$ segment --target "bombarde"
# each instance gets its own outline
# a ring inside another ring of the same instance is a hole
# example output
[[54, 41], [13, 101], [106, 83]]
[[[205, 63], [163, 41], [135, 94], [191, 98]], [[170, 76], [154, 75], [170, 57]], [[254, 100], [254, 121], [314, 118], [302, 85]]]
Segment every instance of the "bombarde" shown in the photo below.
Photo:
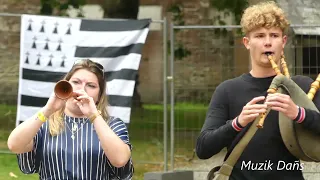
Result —
[[57, 82], [54, 88], [54, 92], [56, 96], [60, 99], [65, 100], [71, 97], [73, 93], [73, 89], [71, 84], [67, 81], [65, 80], [61, 80]]

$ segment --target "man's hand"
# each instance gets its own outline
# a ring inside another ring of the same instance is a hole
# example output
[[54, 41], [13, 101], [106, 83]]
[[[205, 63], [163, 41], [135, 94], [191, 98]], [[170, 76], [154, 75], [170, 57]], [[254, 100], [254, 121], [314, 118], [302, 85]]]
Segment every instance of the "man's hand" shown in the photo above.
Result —
[[289, 95], [279, 93], [275, 93], [273, 94], [269, 94], [266, 99], [266, 101], [265, 103], [269, 106], [267, 107], [271, 107], [272, 110], [275, 110], [280, 112], [287, 116], [289, 118], [293, 120], [294, 119], [298, 116], [299, 111], [296, 104], [293, 102]]
[[256, 104], [256, 103], [265, 99], [265, 97], [264, 96], [260, 96], [254, 98], [243, 107], [243, 109], [238, 118], [238, 120], [241, 126], [245, 127], [246, 125], [256, 119], [256, 117], [258, 117], [260, 113], [262, 113], [266, 112], [267, 108], [267, 105], [265, 104]]

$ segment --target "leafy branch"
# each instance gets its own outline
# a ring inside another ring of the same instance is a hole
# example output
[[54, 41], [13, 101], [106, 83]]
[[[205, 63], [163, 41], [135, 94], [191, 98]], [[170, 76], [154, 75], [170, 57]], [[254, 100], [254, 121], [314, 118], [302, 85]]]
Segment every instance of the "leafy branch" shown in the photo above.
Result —
[[236, 23], [238, 23], [239, 25], [240, 22], [243, 10], [247, 7], [248, 3], [248, 1], [246, 0], [211, 0], [210, 2], [211, 6], [216, 8], [218, 11], [222, 11], [226, 10], [233, 13], [235, 18]]
[[[179, 26], [185, 25], [183, 10], [183, 5], [179, 3], [174, 3], [168, 8], [167, 12], [171, 12], [172, 16], [172, 18], [171, 18], [175, 25], [181, 25]], [[175, 43], [174, 51], [174, 55], [175, 59], [180, 60], [187, 57], [187, 56], [191, 55], [191, 51], [184, 47], [184, 45], [180, 42], [176, 42], [178, 43]], [[177, 34], [179, 31], [179, 29], [175, 29], [174, 33]], [[168, 45], [168, 49], [169, 55], [171, 52], [170, 45], [169, 47]], [[168, 44], [170, 44], [170, 41], [168, 41]]]
[[[225, 12], [224, 15], [226, 16], [231, 14], [229, 13], [232, 13], [234, 17], [235, 21], [236, 24], [240, 24], [241, 18], [243, 11], [248, 5], [248, 1], [246, 0], [210, 0], [210, 5], [215, 8], [219, 11], [223, 11]], [[226, 25], [226, 22], [222, 19], [220, 15], [217, 15], [213, 20], [213, 22], [218, 24], [221, 25]], [[215, 30], [215, 34], [218, 35], [225, 36], [227, 32], [228, 31], [224, 28], [225, 29], [217, 29]], [[237, 33], [241, 33], [240, 29], [238, 29]]]
[[74, 8], [79, 10], [78, 17], [83, 17], [83, 14], [80, 7], [86, 4], [86, 0], [69, 0], [61, 2], [61, 0], [41, 0], [41, 5], [40, 14], [45, 15], [54, 15], [63, 16], [67, 16], [67, 11], [70, 6], [74, 7]]

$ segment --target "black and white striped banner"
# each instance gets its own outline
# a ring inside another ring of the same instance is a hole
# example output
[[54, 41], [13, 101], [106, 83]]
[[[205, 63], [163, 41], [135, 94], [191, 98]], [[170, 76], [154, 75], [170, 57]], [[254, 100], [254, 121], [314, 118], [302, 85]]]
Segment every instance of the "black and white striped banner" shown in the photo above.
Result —
[[149, 31], [150, 19], [138, 20], [88, 20], [59, 17], [55, 17], [31, 15], [22, 15], [21, 20], [20, 59], [18, 101], [16, 125], [29, 118], [45, 105], [52, 92], [55, 85], [71, 68], [75, 60], [89, 58], [94, 61], [100, 63], [104, 66], [107, 83], [107, 92], [110, 106], [108, 107], [110, 115], [119, 117], [126, 123], [130, 122], [131, 105], [135, 82], [141, 58], [141, 52]]

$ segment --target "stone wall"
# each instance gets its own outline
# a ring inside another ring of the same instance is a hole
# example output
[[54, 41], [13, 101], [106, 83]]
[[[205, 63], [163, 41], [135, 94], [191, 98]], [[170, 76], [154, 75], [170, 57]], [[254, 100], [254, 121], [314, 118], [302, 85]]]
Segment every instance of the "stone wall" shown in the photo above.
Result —
[[[191, 55], [181, 60], [175, 61], [175, 98], [179, 101], [208, 101], [215, 86], [230, 75], [228, 68], [222, 68], [223, 65], [232, 66], [232, 56], [230, 52], [230, 38], [215, 38], [212, 30], [198, 29], [190, 29], [188, 30], [180, 30], [176, 35], [175, 44], [182, 43], [186, 49], [191, 50]], [[18, 90], [20, 31], [20, 16], [15, 17], [0, 16], [0, 83], [3, 83], [0, 87], [1, 102], [16, 104]], [[150, 31], [143, 51], [143, 55], [139, 71], [140, 78], [138, 92], [139, 90], [143, 102], [148, 103], [162, 103], [163, 97], [163, 30]], [[168, 19], [170, 25], [171, 13], [166, 11], [174, 3], [178, 3], [182, 6], [184, 20], [186, 25], [208, 25], [212, 24], [212, 10], [209, 6], [209, 0], [191, 0], [179, 1], [169, 0], [165, 1], [155, 0], [141, 0], [140, 5], [158, 5], [162, 7], [162, 14]], [[20, 14], [24, 13], [33, 14], [38, 14], [40, 7], [39, 1], [31, 0], [21, 2], [6, 0], [0, 6], [0, 12], [15, 13]], [[170, 59], [168, 57], [168, 64]]]
[[[19, 63], [20, 39], [20, 16], [13, 17], [5, 16], [0, 16], [0, 85], [0, 103], [9, 103], [13, 104], [16, 103], [18, 90]], [[6, 0], [2, 0], [0, 6], [0, 13], [15, 13], [19, 14], [24, 13], [31, 13], [33, 14], [39, 12], [40, 7], [40, 3], [38, 0], [18, 1]]]
[[[181, 44], [192, 53], [188, 56], [180, 60], [176, 60], [174, 65], [175, 69], [175, 96], [176, 102], [201, 102], [208, 103], [216, 86], [222, 81], [233, 76], [233, 52], [232, 54], [234, 41], [232, 33], [227, 31], [226, 34], [222, 34], [220, 30], [216, 29], [221, 33], [217, 34], [214, 29], [207, 29], [199, 27], [200, 28], [186, 29], [181, 29], [175, 33], [175, 46]], [[186, 25], [213, 25], [213, 18], [212, 9], [209, 5], [209, 1], [190, 1], [182, 2], [183, 8], [183, 12]]]

